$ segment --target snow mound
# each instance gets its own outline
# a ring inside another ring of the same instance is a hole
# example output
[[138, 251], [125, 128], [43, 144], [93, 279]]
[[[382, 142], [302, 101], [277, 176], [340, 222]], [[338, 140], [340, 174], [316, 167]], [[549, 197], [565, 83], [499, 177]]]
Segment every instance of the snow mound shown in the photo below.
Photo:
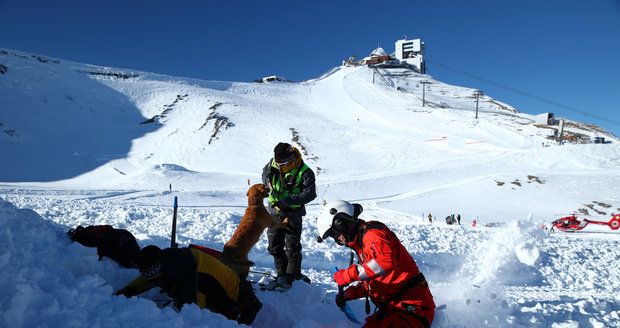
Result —
[[518, 244], [515, 248], [515, 252], [520, 262], [526, 265], [531, 266], [535, 265], [540, 256], [540, 252], [538, 247], [534, 243], [530, 242], [525, 242]]
[[153, 169], [156, 170], [166, 172], [193, 172], [180, 165], [170, 164], [161, 164], [153, 166]]
[[539, 249], [543, 242], [544, 233], [541, 229], [536, 229], [535, 225], [530, 222], [522, 221], [511, 221], [506, 225], [496, 230], [490, 238], [480, 243], [465, 263], [463, 269], [465, 273], [469, 273], [473, 278], [472, 283], [476, 285], [485, 284], [493, 284], [502, 283], [511, 279], [522, 280], [524, 276], [527, 276], [527, 272], [533, 273], [533, 269], [525, 268], [534, 265], [540, 256]]

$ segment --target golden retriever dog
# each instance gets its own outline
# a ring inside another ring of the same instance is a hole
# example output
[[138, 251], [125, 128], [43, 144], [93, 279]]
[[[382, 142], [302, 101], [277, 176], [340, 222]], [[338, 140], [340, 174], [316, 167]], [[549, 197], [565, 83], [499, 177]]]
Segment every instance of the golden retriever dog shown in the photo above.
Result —
[[269, 196], [269, 188], [262, 184], [254, 184], [249, 189], [247, 193], [248, 199], [248, 206], [236, 230], [230, 240], [225, 245], [220, 260], [236, 272], [244, 280], [248, 275], [249, 269], [254, 263], [248, 260], [248, 254], [251, 249], [257, 242], [265, 229], [275, 224], [278, 224], [267, 210], [263, 204], [263, 199]]

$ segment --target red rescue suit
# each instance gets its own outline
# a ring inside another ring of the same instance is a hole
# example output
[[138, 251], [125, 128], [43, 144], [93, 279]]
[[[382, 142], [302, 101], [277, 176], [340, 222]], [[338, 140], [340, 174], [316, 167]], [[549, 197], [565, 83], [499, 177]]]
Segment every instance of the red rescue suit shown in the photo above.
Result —
[[353, 241], [349, 242], [347, 246], [351, 248], [357, 253], [361, 264], [353, 264], [347, 269], [341, 270], [335, 274], [336, 281], [341, 285], [355, 281], [362, 282], [345, 290], [344, 297], [348, 300], [369, 296], [377, 308], [374, 314], [366, 318], [365, 327], [429, 327], [434, 318], [435, 304], [427, 283], [413, 259], [392, 231], [382, 223], [374, 221], [367, 222], [360, 220], [359, 231]]

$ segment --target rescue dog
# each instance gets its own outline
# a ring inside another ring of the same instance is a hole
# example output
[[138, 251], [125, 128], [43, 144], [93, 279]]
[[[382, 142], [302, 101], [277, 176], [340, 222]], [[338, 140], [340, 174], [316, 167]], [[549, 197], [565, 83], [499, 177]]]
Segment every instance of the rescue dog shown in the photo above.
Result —
[[270, 189], [263, 184], [254, 184], [249, 189], [247, 193], [248, 199], [248, 206], [238, 226], [230, 240], [225, 245], [220, 260], [234, 271], [244, 280], [249, 274], [249, 269], [254, 263], [248, 259], [248, 254], [251, 249], [257, 242], [265, 229], [275, 224], [282, 224], [275, 221], [271, 214], [267, 210], [263, 204], [263, 199], [269, 196]]

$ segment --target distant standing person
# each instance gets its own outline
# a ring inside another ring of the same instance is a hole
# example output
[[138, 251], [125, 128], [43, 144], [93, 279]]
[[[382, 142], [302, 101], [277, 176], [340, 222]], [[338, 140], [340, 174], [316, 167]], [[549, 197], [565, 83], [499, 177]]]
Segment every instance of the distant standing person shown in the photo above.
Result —
[[459, 214], [458, 215], [457, 213], [456, 218], [459, 226], [461, 223], [461, 215]]
[[171, 184], [169, 184], [169, 191], [171, 191]]
[[428, 215], [428, 220], [431, 225], [432, 223], [432, 216], [430, 212]]
[[305, 205], [316, 198], [315, 174], [304, 162], [298, 149], [287, 143], [278, 143], [274, 149], [274, 157], [263, 167], [262, 182], [271, 189], [268, 201], [271, 206], [266, 207], [277, 222], [285, 223], [285, 227], [275, 226], [268, 228], [267, 233], [269, 245], [268, 250], [274, 259], [274, 264], [277, 276], [271, 287], [278, 288], [290, 288], [294, 280], [303, 280], [310, 283], [309, 278], [301, 274], [302, 248], [300, 241], [302, 230], [302, 218], [306, 214]]

